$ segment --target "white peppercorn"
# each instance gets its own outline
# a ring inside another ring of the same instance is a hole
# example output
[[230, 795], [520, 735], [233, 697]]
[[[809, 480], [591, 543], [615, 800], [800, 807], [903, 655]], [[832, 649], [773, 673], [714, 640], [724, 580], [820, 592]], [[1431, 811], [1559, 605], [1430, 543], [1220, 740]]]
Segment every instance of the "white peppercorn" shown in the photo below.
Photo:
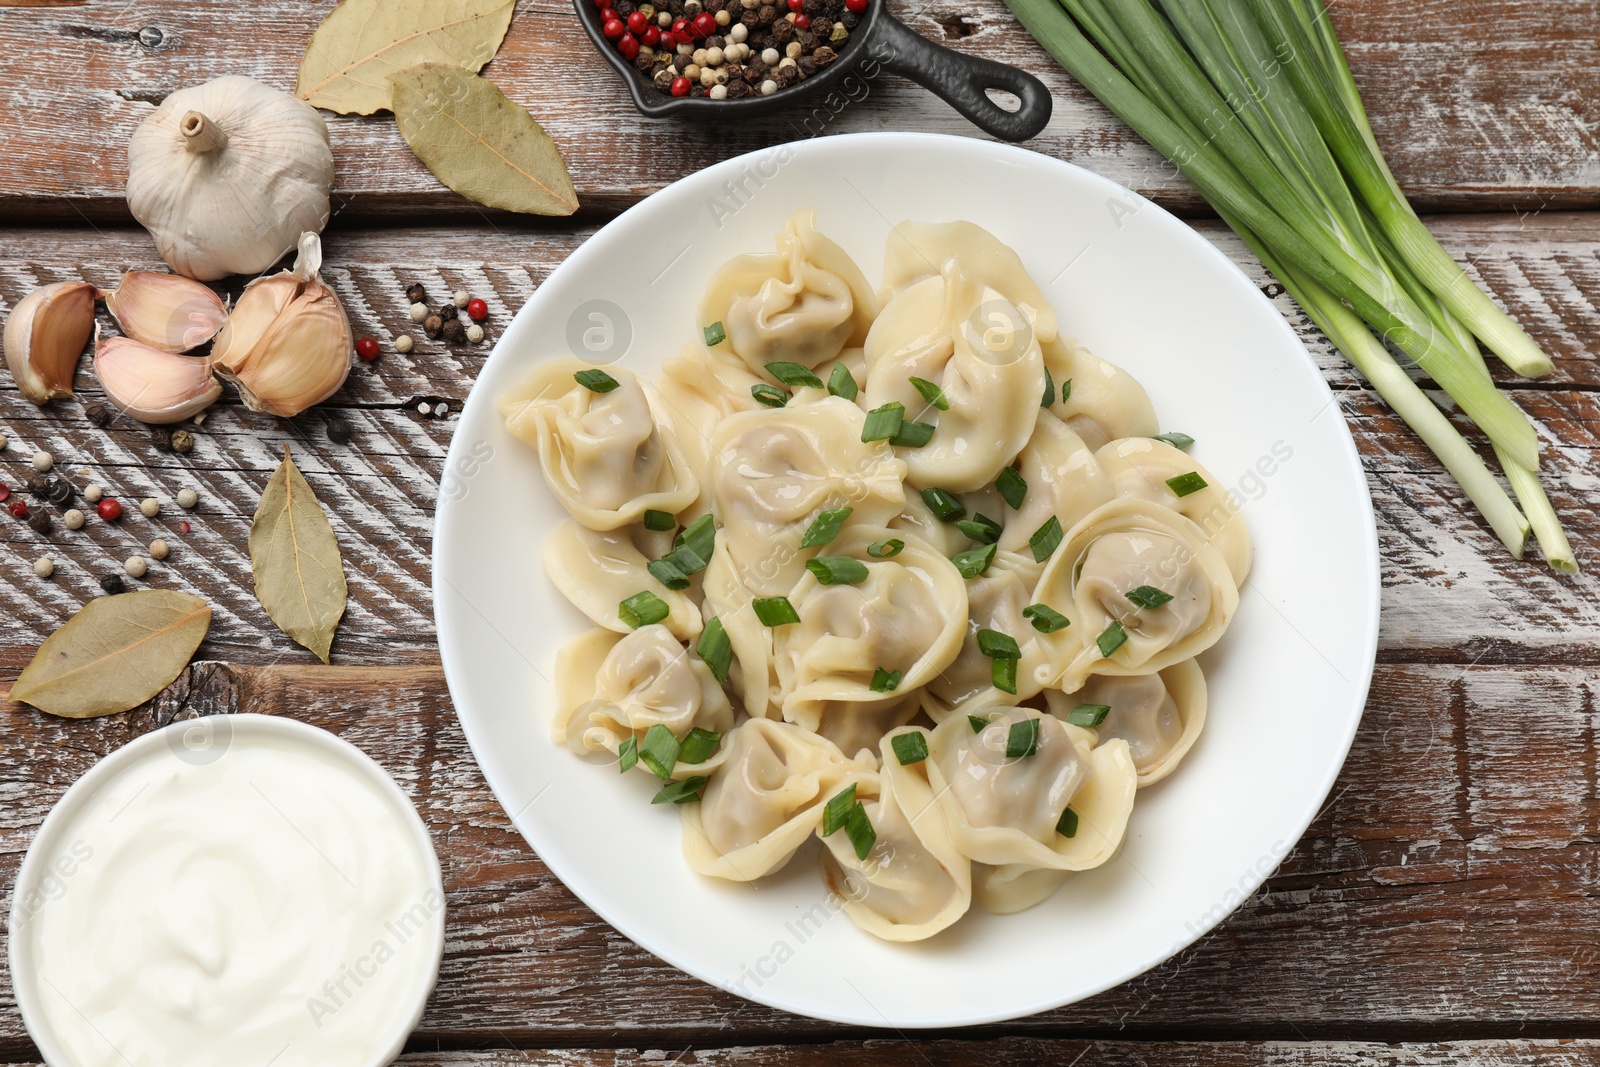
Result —
[[705, 48], [696, 48], [692, 54], [693, 64], [703, 67], [707, 65], [709, 61], [709, 50]]
[[165, 540], [161, 539], [155, 539], [148, 545], [148, 551], [151, 558], [159, 561], [168, 558], [170, 551], [169, 546]]
[[760, 83], [760, 93], [763, 95], [770, 95], [778, 90], [776, 80], [768, 79]]
[[469, 341], [475, 344], [481, 343], [484, 339], [485, 333], [481, 325], [473, 324], [467, 328], [466, 335]]
[[721, 66], [725, 60], [725, 50], [719, 47], [714, 47], [706, 50], [705, 62], [714, 67]]
[[82, 492], [83, 499], [88, 503], [95, 504], [99, 502], [103, 496], [103, 489], [97, 484], [92, 483], [85, 486]]
[[786, 69], [795, 70], [799, 68], [796, 62], [793, 58], [786, 58], [780, 62], [778, 68], [780, 71]]
[[420, 323], [426, 319], [429, 313], [429, 309], [426, 304], [418, 302], [411, 305], [409, 309], [409, 315], [412, 321]]
[[[452, 302], [458, 309], [465, 308], [470, 301], [470, 295], [464, 290], [458, 290], [453, 293]], [[670, 16], [667, 24], [670, 25]]]
[[125, 562], [124, 567], [125, 571], [129, 576], [137, 579], [145, 576], [148, 570], [148, 562], [145, 557], [136, 555], [128, 558]]
[[450, 410], [448, 403], [444, 402], [439, 402], [434, 409], [434, 414], [436, 418], [444, 418], [448, 417]]
[[[761, 59], [764, 65], [768, 67], [776, 67], [780, 61], [781, 57], [776, 49], [770, 47], [761, 52]], [[763, 87], [763, 92], [767, 91]]]
[[9, 444], [9, 440], [7, 436], [3, 434], [0, 434], [0, 451], [3, 451], [7, 449]]
[[716, 84], [716, 73], [714, 69], [710, 67], [703, 67], [700, 71], [698, 80], [702, 86], [708, 88]]
[[394, 344], [395, 351], [401, 354], [409, 353], [414, 349], [414, 339], [409, 335], [403, 334], [396, 337]]
[[712, 87], [708, 95], [711, 99], [718, 100], [726, 99], [727, 93], [727, 86], [720, 84]]
[[732, 20], [730, 15], [725, 9], [715, 13], [714, 20], [718, 26], [723, 27], [729, 26]]
[[787, 58], [794, 59], [798, 59], [803, 53], [803, 48], [800, 42], [796, 41], [790, 41], [785, 48], [785, 54]]
[[34, 470], [41, 472], [48, 472], [53, 467], [54, 461], [52, 454], [47, 451], [40, 450], [33, 453], [31, 460], [31, 464]]
[[697, 64], [692, 62], [682, 70], [682, 76], [688, 79], [692, 82], [699, 80], [701, 69]]
[[419, 415], [426, 416], [430, 414], [432, 410], [431, 405], [426, 402], [421, 402], [417, 405], [416, 410]]
[[160, 502], [155, 498], [152, 497], [143, 499], [140, 503], [139, 507], [141, 514], [147, 517], [152, 518], [158, 515], [161, 509]]
[[734, 43], [742, 43], [747, 40], [749, 32], [748, 28], [742, 22], [731, 27], [727, 38]]
[[54, 568], [53, 561], [47, 557], [40, 557], [34, 561], [33, 566], [34, 573], [40, 578], [49, 578], [53, 574]]
[[179, 491], [177, 495], [177, 502], [179, 506], [185, 509], [192, 509], [198, 504], [198, 494], [193, 488], [186, 488]]
[[668, 28], [672, 25], [673, 19], [670, 11], [660, 11], [656, 16], [656, 21], [659, 28]]
[[81, 510], [73, 508], [66, 511], [63, 517], [64, 524], [68, 530], [77, 530], [84, 526], [86, 519], [84, 514]]

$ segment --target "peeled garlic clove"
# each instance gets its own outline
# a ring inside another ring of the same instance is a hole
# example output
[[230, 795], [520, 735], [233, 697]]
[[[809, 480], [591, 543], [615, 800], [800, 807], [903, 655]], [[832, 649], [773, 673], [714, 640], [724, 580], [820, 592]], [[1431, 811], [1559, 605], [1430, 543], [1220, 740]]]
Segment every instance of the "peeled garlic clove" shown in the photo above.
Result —
[[73, 396], [73, 378], [80, 357], [94, 327], [95, 286], [81, 282], [57, 282], [35, 289], [21, 300], [6, 321], [3, 334], [3, 346], [7, 363], [22, 393], [33, 403], [42, 405], [52, 398]]
[[221, 298], [207, 286], [178, 275], [131, 271], [123, 275], [116, 289], [103, 294], [108, 310], [126, 335], [146, 345], [175, 353], [190, 351], [214, 337], [228, 319], [227, 309]]
[[125, 337], [96, 337], [94, 367], [105, 393], [126, 414], [146, 423], [165, 424], [177, 422], [197, 414], [216, 400], [223, 386], [212, 376], [208, 359], [171, 353]]
[[299, 254], [294, 269], [253, 281], [245, 288], [212, 350], [212, 362], [218, 373], [235, 384], [248, 408], [290, 418], [333, 395], [343, 385], [351, 365], [353, 341], [349, 322], [337, 297], [320, 279], [321, 250], [318, 235], [308, 232], [301, 236]]

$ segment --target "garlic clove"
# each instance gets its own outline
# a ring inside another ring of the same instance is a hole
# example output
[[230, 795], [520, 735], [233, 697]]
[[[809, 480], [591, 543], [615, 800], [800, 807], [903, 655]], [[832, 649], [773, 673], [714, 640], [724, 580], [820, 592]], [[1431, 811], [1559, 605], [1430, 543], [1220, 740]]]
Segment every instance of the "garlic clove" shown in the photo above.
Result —
[[320, 281], [321, 250], [318, 235], [308, 232], [301, 236], [299, 256], [293, 269], [253, 281], [245, 288], [212, 350], [212, 363], [218, 373], [237, 386], [248, 408], [290, 418], [333, 395], [347, 379], [352, 359], [353, 339], [348, 320], [335, 293]]
[[221, 395], [222, 385], [212, 376], [208, 359], [171, 353], [125, 337], [96, 337], [94, 367], [106, 395], [126, 414], [141, 421], [154, 424], [175, 423], [196, 414], [214, 402]]
[[58, 282], [39, 287], [23, 298], [8, 317], [3, 332], [3, 345], [6, 361], [22, 393], [33, 403], [42, 405], [52, 398], [72, 396], [75, 370], [94, 327], [95, 286], [81, 282]]
[[225, 324], [228, 314], [224, 301], [209, 287], [179, 275], [131, 270], [123, 276], [115, 290], [103, 294], [108, 310], [126, 335], [144, 344], [173, 353], [187, 352], [212, 339]]

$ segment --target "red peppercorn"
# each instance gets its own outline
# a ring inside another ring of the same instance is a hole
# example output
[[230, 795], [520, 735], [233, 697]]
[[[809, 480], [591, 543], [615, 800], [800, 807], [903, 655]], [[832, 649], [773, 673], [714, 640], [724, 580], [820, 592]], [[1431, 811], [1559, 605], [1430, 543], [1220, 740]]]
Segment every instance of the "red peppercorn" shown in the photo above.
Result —
[[644, 32], [642, 38], [642, 43], [646, 46], [654, 48], [660, 43], [662, 36], [660, 29], [654, 25], [650, 25]]
[[787, 0], [788, 9], [792, 12], [799, 13], [803, 10], [803, 0]]
[[355, 352], [362, 360], [370, 362], [377, 359], [379, 355], [379, 347], [377, 342], [369, 337], [362, 337], [355, 342]]
[[0, 503], [2, 503], [8, 499], [10, 495], [10, 488], [0, 484]]
[[115, 522], [121, 517], [123, 509], [119, 502], [112, 498], [103, 498], [96, 506], [97, 513], [102, 520], [109, 522]]
[[640, 41], [634, 36], [624, 36], [617, 43], [618, 50], [625, 58], [631, 61], [640, 53]]
[[29, 513], [25, 502], [20, 500], [10, 504], [9, 509], [11, 515], [19, 520], [27, 518]]
[[634, 11], [626, 18], [626, 24], [629, 31], [634, 34], [641, 34], [648, 24], [648, 20], [642, 12], [638, 11]]
[[180, 532], [185, 535], [189, 534], [192, 528], [190, 522], [186, 520], [180, 522]]
[[602, 30], [603, 34], [607, 39], [615, 40], [621, 37], [625, 31], [625, 26], [621, 20], [611, 17], [604, 22]]
[[809, 16], [802, 13], [795, 17], [794, 24], [798, 29], [805, 30], [811, 28], [811, 20]]
[[865, 11], [868, 6], [868, 0], [845, 0], [845, 6], [850, 12], [859, 14]]
[[709, 12], [701, 12], [692, 19], [691, 28], [693, 38], [701, 39], [715, 32], [717, 28], [714, 16]]
[[614, 4], [615, 0], [595, 0], [596, 6], [604, 10], [612, 8]]
[[689, 24], [687, 19], [683, 18], [676, 18], [671, 25], [671, 33], [676, 36], [687, 32]]
[[688, 95], [691, 88], [691, 84], [688, 77], [680, 77], [674, 79], [670, 87], [671, 95], [675, 97], [682, 97]]
[[474, 298], [468, 302], [465, 310], [470, 318], [480, 322], [487, 318], [488, 314], [488, 309], [485, 301], [479, 298]]

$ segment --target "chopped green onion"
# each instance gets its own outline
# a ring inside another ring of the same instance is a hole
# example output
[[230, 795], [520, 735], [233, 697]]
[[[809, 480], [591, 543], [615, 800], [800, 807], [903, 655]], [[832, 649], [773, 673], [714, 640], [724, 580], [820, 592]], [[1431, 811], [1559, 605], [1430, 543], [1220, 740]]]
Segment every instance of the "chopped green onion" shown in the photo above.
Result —
[[1064, 809], [1056, 827], [1057, 834], [1070, 839], [1075, 837], [1078, 830], [1079, 820], [1078, 815], [1069, 807]]
[[786, 596], [778, 596], [769, 598], [757, 598], [752, 601], [752, 606], [758, 618], [763, 625], [769, 628], [798, 623], [801, 617]]
[[1033, 756], [1037, 751], [1040, 733], [1040, 718], [1028, 717], [1011, 724], [1008, 734], [1006, 753], [1007, 758], [1025, 758]]
[[857, 802], [846, 817], [844, 828], [851, 841], [858, 859], [865, 860], [876, 840], [876, 835], [862, 803]]
[[703, 328], [703, 336], [705, 344], [709, 347], [714, 347], [726, 340], [726, 332], [723, 322], [717, 321]]
[[674, 546], [687, 548], [702, 562], [692, 570], [702, 570], [713, 554], [715, 543], [715, 521], [713, 515], [707, 514], [685, 528], [674, 540]]
[[1015, 468], [1004, 467], [996, 480], [996, 488], [1008, 506], [1015, 510], [1020, 508], [1026, 496], [1028, 489], [1027, 482]]
[[1017, 686], [1018, 660], [1009, 658], [994, 658], [991, 662], [991, 683], [995, 688], [1012, 695], [1017, 695]]
[[905, 411], [903, 404], [897, 401], [887, 403], [867, 413], [861, 435], [861, 440], [868, 443], [876, 441], [892, 439], [900, 433]]
[[714, 754], [722, 738], [720, 733], [694, 726], [680, 743], [679, 761], [690, 765], [702, 763]]
[[874, 692], [885, 693], [896, 691], [903, 677], [903, 670], [888, 671], [882, 668], [877, 668], [868, 687]]
[[924, 734], [920, 732], [908, 732], [893, 736], [891, 743], [892, 748], [899, 763], [904, 766], [918, 763], [927, 759], [929, 752]]
[[1209, 484], [1196, 472], [1188, 472], [1188, 473], [1167, 479], [1166, 483], [1175, 495], [1180, 498], [1206, 488]]
[[905, 547], [905, 541], [896, 538], [873, 543], [867, 547], [867, 554], [876, 559], [890, 558], [899, 554]]
[[905, 420], [901, 425], [899, 432], [889, 440], [891, 444], [898, 447], [919, 448], [926, 446], [931, 439], [935, 430], [934, 425], [917, 421]]
[[719, 683], [727, 683], [732, 657], [731, 642], [719, 617], [713, 617], [705, 625], [697, 646], [698, 653]]
[[708, 781], [707, 777], [695, 776], [678, 781], [670, 782], [663, 786], [652, 799], [651, 804], [671, 803], [682, 804], [699, 800], [702, 792]]
[[675, 515], [668, 512], [651, 509], [646, 509], [643, 518], [643, 524], [646, 529], [654, 531], [665, 531], [675, 529], [677, 524]]
[[1079, 704], [1068, 714], [1066, 721], [1070, 724], [1081, 727], [1090, 728], [1099, 727], [1104, 721], [1110, 710], [1109, 705]]
[[639, 756], [638, 740], [636, 736], [630, 734], [619, 746], [618, 752], [619, 766], [619, 771], [624, 774], [631, 770], [637, 764]]
[[1047, 409], [1051, 407], [1055, 400], [1055, 389], [1053, 380], [1049, 370], [1045, 367], [1044, 374], [1044, 386], [1040, 406]]
[[646, 590], [635, 594], [621, 601], [618, 606], [618, 614], [622, 621], [633, 629], [660, 622], [668, 617], [670, 613], [669, 606], [653, 593]]
[[1023, 617], [1030, 619], [1035, 629], [1042, 633], [1052, 633], [1065, 628], [1070, 625], [1070, 619], [1046, 605], [1041, 603], [1036, 603], [1027, 606], [1022, 611]]
[[832, 585], [841, 584], [856, 585], [865, 581], [869, 573], [866, 565], [858, 560], [843, 556], [820, 556], [806, 562], [806, 569], [812, 573], [819, 585]]
[[825, 805], [821, 830], [823, 837], [829, 836], [843, 826], [846, 818], [856, 803], [857, 784], [853, 782], [829, 799]]
[[1119, 621], [1113, 621], [1095, 640], [1103, 657], [1109, 657], [1127, 641], [1127, 635]]
[[762, 383], [751, 386], [750, 391], [753, 398], [758, 402], [768, 407], [775, 408], [784, 408], [790, 398], [788, 393], [771, 385]]
[[1126, 597], [1129, 601], [1142, 608], [1149, 609], [1156, 609], [1169, 602], [1173, 599], [1172, 595], [1149, 585], [1142, 585], [1126, 593]]
[[827, 387], [830, 394], [849, 400], [854, 401], [859, 393], [859, 387], [849, 370], [840, 362], [835, 365], [829, 376]]
[[1153, 439], [1165, 442], [1182, 451], [1187, 451], [1194, 443], [1194, 438], [1182, 432], [1170, 432], [1156, 435]]
[[659, 778], [665, 780], [670, 778], [672, 771], [679, 759], [680, 745], [678, 740], [668, 727], [658, 723], [649, 728], [638, 751], [638, 759]]
[[1042, 562], [1048, 559], [1062, 541], [1063, 531], [1059, 518], [1053, 515], [1032, 534], [1029, 542], [1035, 562]]
[[813, 371], [798, 363], [783, 361], [765, 363], [765, 368], [775, 379], [792, 388], [799, 388], [803, 387], [820, 389], [824, 388], [824, 383]]
[[599, 394], [607, 393], [618, 388], [620, 384], [617, 380], [602, 370], [596, 369], [586, 369], [574, 372], [574, 379], [582, 386], [592, 392]]
[[844, 523], [853, 512], [853, 508], [847, 506], [820, 512], [810, 525], [800, 543], [800, 548], [804, 549], [822, 546], [832, 541], [838, 534]]
[[1020, 659], [1021, 653], [1017, 641], [1011, 636], [1003, 632], [987, 628], [980, 628], [977, 632], [977, 644], [980, 651], [984, 656], [1000, 659]]
[[687, 576], [704, 569], [708, 562], [687, 546], [680, 546], [667, 554], [661, 561], [674, 569], [680, 574]]
[[647, 568], [650, 574], [666, 587], [672, 590], [681, 590], [689, 588], [691, 583], [690, 578], [671, 560], [670, 556], [659, 560], [648, 561]]
[[997, 545], [991, 544], [963, 551], [952, 557], [952, 561], [963, 578], [972, 579], [980, 576], [985, 573], [995, 558]]
[[986, 717], [982, 717], [970, 713], [967, 717], [973, 733], [980, 733], [989, 725], [992, 720]]
[[909, 378], [910, 383], [922, 397], [926, 401], [939, 411], [948, 411], [950, 405], [941, 388], [936, 383], [917, 377], [913, 376]]
[[958, 520], [955, 524], [959, 530], [972, 539], [985, 544], [997, 542], [1002, 531], [1000, 525], [993, 520], [981, 514], [976, 514], [973, 519]]
[[954, 523], [966, 515], [966, 509], [949, 491], [936, 487], [921, 489], [921, 496], [927, 506], [941, 522]]
[[1063, 384], [1062, 389], [1062, 402], [1065, 403], [1070, 400], [1072, 389], [1072, 379], [1068, 378]]

